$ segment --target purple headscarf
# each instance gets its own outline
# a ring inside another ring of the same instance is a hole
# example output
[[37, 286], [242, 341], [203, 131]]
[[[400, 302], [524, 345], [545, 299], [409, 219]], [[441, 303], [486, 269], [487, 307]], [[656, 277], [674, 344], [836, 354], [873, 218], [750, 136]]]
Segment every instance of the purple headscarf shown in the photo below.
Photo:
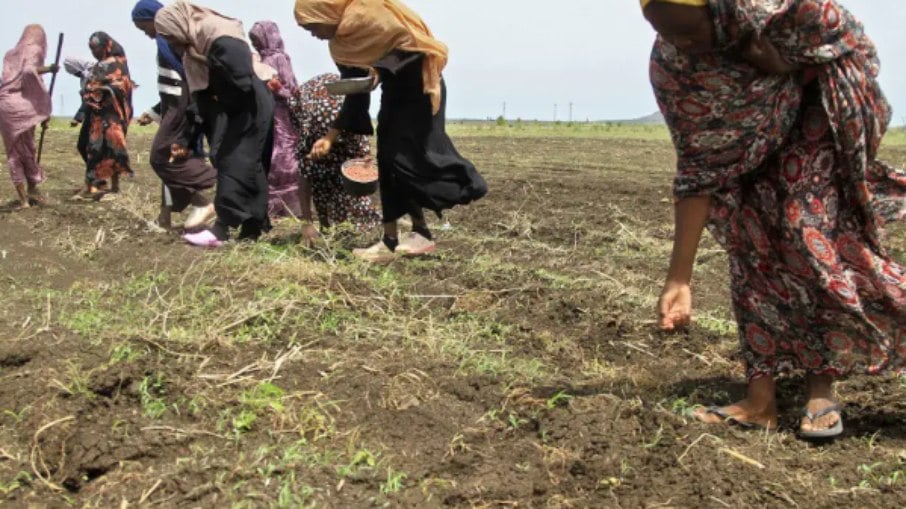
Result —
[[254, 24], [249, 33], [250, 37], [253, 41], [253, 45], [262, 58], [262, 62], [274, 68], [283, 86], [282, 90], [276, 94], [278, 99], [289, 100], [290, 91], [298, 87], [297, 81], [294, 74], [290, 57], [286, 54], [283, 40], [277, 24], [272, 21], [259, 21]]

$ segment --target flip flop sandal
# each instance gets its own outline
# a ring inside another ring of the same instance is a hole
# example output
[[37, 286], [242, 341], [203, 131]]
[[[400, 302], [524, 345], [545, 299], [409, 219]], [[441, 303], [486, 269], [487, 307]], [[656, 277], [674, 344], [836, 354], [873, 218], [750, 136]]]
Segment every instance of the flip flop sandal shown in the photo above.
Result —
[[834, 404], [814, 414], [803, 408], [803, 415], [812, 422], [835, 412], [840, 416], [835, 425], [828, 429], [809, 431], [804, 431], [800, 428], [798, 435], [801, 438], [808, 440], [822, 440], [831, 439], [841, 436], [844, 430], [842, 407], [838, 404]]
[[183, 235], [183, 239], [192, 246], [214, 249], [222, 247], [224, 245], [224, 241], [219, 240], [210, 230], [204, 230], [200, 232]]
[[772, 428], [759, 424], [740, 420], [735, 418], [721, 407], [716, 406], [706, 407], [706, 414], [716, 415], [721, 418], [727, 423], [745, 430], [762, 431], [775, 431]]

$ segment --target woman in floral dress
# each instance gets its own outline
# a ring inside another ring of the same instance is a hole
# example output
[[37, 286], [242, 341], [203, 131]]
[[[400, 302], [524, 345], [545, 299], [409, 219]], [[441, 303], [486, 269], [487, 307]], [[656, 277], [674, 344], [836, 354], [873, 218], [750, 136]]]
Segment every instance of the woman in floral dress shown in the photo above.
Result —
[[833, 395], [833, 380], [851, 373], [903, 372], [906, 355], [906, 271], [889, 256], [882, 243], [884, 223], [901, 218], [906, 210], [906, 174], [875, 159], [892, 113], [877, 82], [879, 63], [874, 44], [864, 33], [862, 24], [835, 0], [789, 0], [782, 2], [752, 2], [748, 0], [642, 0], [645, 16], [659, 33], [651, 59], [651, 82], [671, 130], [679, 161], [673, 189], [676, 196], [676, 233], [671, 266], [659, 305], [661, 327], [669, 331], [688, 324], [691, 314], [691, 278], [696, 249], [705, 224], [729, 254], [733, 300], [748, 383], [748, 398], [729, 406], [700, 409], [695, 416], [706, 423], [731, 423], [774, 430], [777, 424], [774, 376], [793, 370], [805, 371], [807, 403], [798, 433], [805, 438], [830, 438], [842, 433], [842, 412]]
[[342, 101], [326, 92], [325, 84], [341, 78], [335, 74], [322, 74], [306, 82], [294, 92], [290, 104], [292, 122], [299, 135], [297, 154], [301, 176], [299, 188], [299, 198], [303, 223], [303, 236], [307, 243], [318, 237], [318, 230], [314, 227], [311, 203], [314, 202], [321, 228], [348, 222], [364, 232], [380, 224], [380, 215], [373, 206], [371, 198], [353, 196], [346, 192], [341, 182], [340, 166], [349, 159], [368, 157], [370, 150], [370, 145], [366, 136], [347, 133], [340, 138], [330, 154], [318, 160], [307, 157], [315, 143], [328, 132], [339, 113]]
[[104, 32], [96, 32], [90, 37], [89, 46], [93, 55], [98, 61], [91, 71], [84, 93], [84, 101], [90, 112], [89, 136], [86, 154], [87, 160], [86, 189], [87, 193], [119, 191], [119, 178], [122, 174], [133, 176], [126, 144], [126, 136], [132, 117], [132, 95], [134, 86], [131, 80], [126, 56], [122, 46]]

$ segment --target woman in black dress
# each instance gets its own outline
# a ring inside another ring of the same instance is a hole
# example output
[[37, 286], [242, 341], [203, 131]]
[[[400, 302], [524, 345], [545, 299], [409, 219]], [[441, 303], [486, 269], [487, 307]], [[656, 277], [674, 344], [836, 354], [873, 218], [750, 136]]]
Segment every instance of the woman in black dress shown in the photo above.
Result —
[[[395, 254], [418, 255], [434, 252], [435, 246], [422, 209], [432, 210], [439, 216], [444, 210], [479, 199], [487, 193], [487, 186], [472, 164], [458, 153], [445, 131], [445, 86], [441, 73], [447, 62], [447, 47], [435, 39], [419, 16], [396, 0], [350, 3], [344, 0], [297, 0], [295, 10], [297, 23], [317, 38], [330, 41], [330, 50], [343, 78], [371, 76], [375, 88], [382, 84], [382, 97], [377, 129], [378, 161], [384, 229], [382, 241], [366, 249], [356, 250], [355, 254], [365, 260], [377, 262], [391, 260]], [[313, 159], [326, 156], [342, 133], [371, 135], [373, 131], [369, 110], [370, 98], [369, 94], [347, 95], [339, 115], [328, 134], [316, 143], [311, 152]], [[412, 218], [413, 232], [402, 239], [398, 236], [397, 220], [407, 214]]]
[[[205, 8], [181, 0], [161, 9], [155, 17], [155, 32], [163, 37], [177, 53], [181, 53], [189, 88], [192, 92], [194, 103], [188, 110], [198, 109], [210, 145], [212, 161], [218, 172], [216, 193], [214, 202], [217, 219], [212, 229], [183, 236], [190, 244], [205, 247], [218, 247], [230, 237], [230, 228], [240, 228], [239, 239], [255, 240], [270, 228], [267, 212], [268, 196], [267, 173], [271, 159], [274, 100], [263, 80], [273, 78], [273, 69], [255, 65], [241, 22]], [[183, 138], [172, 147], [172, 158], [179, 161], [190, 154], [186, 147], [191, 146], [192, 134], [188, 129]]]

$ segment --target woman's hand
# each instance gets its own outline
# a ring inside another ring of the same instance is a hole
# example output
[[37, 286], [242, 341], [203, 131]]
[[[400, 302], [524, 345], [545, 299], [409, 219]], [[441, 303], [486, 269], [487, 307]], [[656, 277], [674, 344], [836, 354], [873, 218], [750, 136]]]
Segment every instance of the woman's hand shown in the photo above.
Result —
[[150, 125], [154, 121], [152, 117], [146, 112], [139, 117], [136, 121], [139, 126], [145, 126]]
[[189, 151], [186, 147], [179, 144], [171, 144], [170, 163], [180, 160], [186, 159], [189, 155]]
[[381, 83], [381, 79], [380, 75], [374, 67], [369, 70], [369, 76], [372, 81], [371, 91], [375, 90], [379, 87]]
[[742, 51], [742, 57], [751, 64], [763, 72], [769, 74], [781, 75], [790, 74], [798, 70], [797, 66], [789, 62], [782, 56], [777, 48], [766, 37], [761, 36], [757, 37], [753, 37], [744, 47]]
[[324, 137], [315, 142], [308, 156], [310, 159], [315, 160], [323, 159], [324, 157], [328, 156], [332, 149], [333, 141], [327, 137]]
[[282, 81], [275, 77], [266, 82], [267, 87], [272, 93], [276, 93], [280, 91], [283, 87]]
[[327, 156], [331, 151], [333, 146], [340, 135], [341, 131], [336, 128], [330, 128], [325, 136], [315, 142], [307, 158], [313, 160], [318, 160]]
[[692, 297], [690, 284], [684, 283], [680, 283], [668, 281], [665, 285], [661, 293], [658, 306], [659, 326], [662, 330], [670, 332], [685, 328], [690, 324], [692, 315]]
[[318, 230], [312, 222], [307, 222], [303, 224], [302, 231], [302, 240], [306, 247], [312, 247], [315, 243], [321, 236]]

